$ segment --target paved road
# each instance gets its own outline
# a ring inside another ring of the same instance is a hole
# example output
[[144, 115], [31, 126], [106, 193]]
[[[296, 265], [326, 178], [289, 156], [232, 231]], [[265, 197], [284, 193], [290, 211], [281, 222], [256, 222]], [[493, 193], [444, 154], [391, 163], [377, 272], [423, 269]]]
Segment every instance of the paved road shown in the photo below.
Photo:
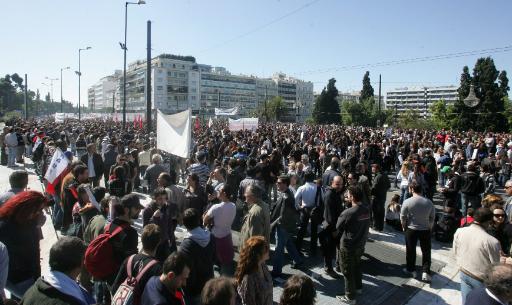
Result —
[[[444, 245], [433, 241], [433, 262], [432, 269], [436, 274], [431, 285], [426, 285], [416, 279], [407, 278], [401, 271], [405, 262], [405, 251], [403, 234], [387, 227], [384, 232], [375, 232], [371, 230], [363, 260], [364, 282], [363, 294], [358, 297], [359, 304], [459, 304], [457, 280], [449, 245]], [[312, 277], [315, 281], [318, 294], [317, 304], [341, 304], [334, 296], [343, 291], [343, 280], [339, 278], [335, 279], [323, 273], [321, 256], [308, 258], [306, 266], [300, 270], [295, 270], [286, 266], [282, 271], [287, 274], [303, 273]], [[44, 238], [41, 242], [42, 267], [43, 273], [48, 271], [48, 255], [51, 245], [57, 240], [57, 236], [50, 221], [47, 221], [43, 228]], [[12, 170], [0, 165], [0, 192], [9, 189], [8, 176]], [[26, 169], [31, 173], [29, 177], [29, 189], [41, 190], [42, 186], [28, 164]], [[274, 299], [277, 303], [282, 289], [281, 285], [277, 284], [274, 288]], [[397, 190], [392, 188], [388, 194], [388, 200]], [[134, 225], [141, 231], [141, 218]], [[142, 194], [143, 203], [147, 204], [150, 200]], [[176, 234], [181, 237], [182, 231], [179, 227]], [[419, 254], [417, 263], [418, 267], [421, 257]], [[237, 232], [234, 232], [236, 244]]]

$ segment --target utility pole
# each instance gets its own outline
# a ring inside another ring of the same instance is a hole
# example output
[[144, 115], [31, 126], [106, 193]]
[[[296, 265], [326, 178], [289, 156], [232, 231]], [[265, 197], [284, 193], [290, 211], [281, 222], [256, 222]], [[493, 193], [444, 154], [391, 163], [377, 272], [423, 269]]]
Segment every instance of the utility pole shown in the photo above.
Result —
[[217, 100], [218, 98], [218, 107], [220, 110], [221, 106], [220, 95], [220, 90], [217, 90], [218, 95]]
[[27, 74], [26, 73], [24, 78], [25, 78], [24, 95], [24, 100], [25, 108], [24, 115], [26, 121], [28, 118], [28, 89]]
[[427, 101], [428, 91], [427, 87], [424, 87], [424, 119], [428, 118], [427, 117]]
[[112, 106], [113, 110], [112, 108], [113, 113], [115, 113], [115, 90], [113, 91], [112, 102]]
[[381, 113], [381, 74], [379, 74], [379, 88], [378, 105], [378, 120], [377, 127], [380, 127]]
[[151, 21], [147, 20], [147, 52], [146, 87], [146, 119], [147, 131], [150, 132], [152, 128], [151, 112], [152, 106], [152, 102], [151, 91], [152, 93], [151, 84], [151, 28]]
[[264, 103], [265, 109], [264, 107], [265, 113], [265, 121], [267, 124], [268, 120], [267, 105], [267, 84], [265, 87], [265, 105]]

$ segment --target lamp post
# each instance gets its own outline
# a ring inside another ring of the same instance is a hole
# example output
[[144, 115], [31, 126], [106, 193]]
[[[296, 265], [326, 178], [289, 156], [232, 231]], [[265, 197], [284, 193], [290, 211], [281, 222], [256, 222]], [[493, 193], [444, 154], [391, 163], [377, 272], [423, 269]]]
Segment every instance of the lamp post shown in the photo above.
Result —
[[78, 118], [80, 122], [81, 116], [81, 106], [80, 91], [81, 73], [81, 51], [83, 51], [91, 49], [91, 47], [89, 46], [85, 48], [79, 48], [78, 53], [79, 51], [78, 62], [78, 71], [75, 71], [75, 72], [78, 76]]
[[124, 38], [124, 44], [120, 42], [120, 45], [124, 52], [124, 59], [123, 80], [123, 129], [127, 128], [126, 127], [126, 63], [127, 41], [127, 9], [129, 4], [136, 4], [138, 5], [145, 4], [145, 0], [140, 0], [137, 2], [125, 2], [125, 17]]
[[[48, 88], [50, 88], [50, 85], [46, 83], [42, 82], [41, 84], [47, 87]], [[50, 96], [50, 103], [51, 101], [51, 94]], [[49, 92], [48, 92], [49, 94], [51, 93]]]
[[63, 111], [63, 96], [62, 91], [63, 93], [62, 85], [62, 81], [63, 83], [62, 78], [63, 78], [62, 75], [63, 70], [68, 70], [70, 69], [69, 65], [68, 67], [62, 68], [60, 70], [60, 93], [61, 109], [61, 114]]
[[60, 80], [57, 78], [53, 78], [45, 77], [45, 79], [50, 80], [51, 97], [51, 101], [52, 103], [54, 102], [53, 93], [53, 81]]

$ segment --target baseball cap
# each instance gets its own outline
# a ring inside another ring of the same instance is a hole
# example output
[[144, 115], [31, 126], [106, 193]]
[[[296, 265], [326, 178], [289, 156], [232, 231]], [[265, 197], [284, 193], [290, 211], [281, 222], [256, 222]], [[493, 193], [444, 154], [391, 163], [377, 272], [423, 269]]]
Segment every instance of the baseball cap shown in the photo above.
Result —
[[445, 166], [441, 169], [441, 170], [442, 173], [446, 173], [450, 171], [451, 171], [451, 167], [447, 165]]

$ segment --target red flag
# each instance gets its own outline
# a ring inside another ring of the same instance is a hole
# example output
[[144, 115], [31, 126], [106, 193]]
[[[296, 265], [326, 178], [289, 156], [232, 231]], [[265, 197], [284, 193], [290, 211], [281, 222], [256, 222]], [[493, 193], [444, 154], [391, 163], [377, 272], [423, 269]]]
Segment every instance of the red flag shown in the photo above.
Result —
[[195, 127], [196, 131], [200, 131], [201, 128], [200, 123], [199, 117], [196, 117], [195, 123]]
[[135, 116], [134, 115], [133, 124], [133, 128], [136, 129], [137, 127], [137, 120]]
[[143, 129], [143, 120], [140, 114], [139, 116], [139, 129]]
[[69, 173], [71, 169], [68, 167], [52, 182], [54, 183], [51, 183], [47, 181], [47, 186], [46, 184], [45, 192], [51, 195], [55, 195], [56, 194], [56, 190], [55, 189], [61, 181], [63, 177], [64, 177]]

